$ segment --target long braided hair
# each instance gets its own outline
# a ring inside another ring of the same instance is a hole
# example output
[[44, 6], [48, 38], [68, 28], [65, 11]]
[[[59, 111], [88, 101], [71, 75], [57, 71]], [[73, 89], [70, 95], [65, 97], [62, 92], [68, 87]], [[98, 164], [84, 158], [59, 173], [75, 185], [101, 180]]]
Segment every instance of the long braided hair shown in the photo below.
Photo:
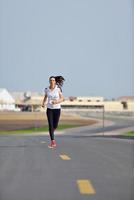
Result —
[[62, 91], [61, 87], [62, 87], [65, 80], [63, 76], [52, 76], [48, 79], [50, 80], [51, 78], [55, 78], [56, 84], [61, 90]]

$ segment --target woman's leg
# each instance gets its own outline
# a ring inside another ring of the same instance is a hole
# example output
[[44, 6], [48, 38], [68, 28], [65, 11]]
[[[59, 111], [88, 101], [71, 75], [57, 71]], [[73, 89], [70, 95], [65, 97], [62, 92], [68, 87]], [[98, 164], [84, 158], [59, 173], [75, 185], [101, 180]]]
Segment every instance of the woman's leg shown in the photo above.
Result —
[[48, 123], [49, 127], [49, 132], [51, 140], [54, 140], [54, 127], [53, 122], [54, 118], [53, 113], [53, 109], [51, 109], [47, 108], [46, 114], [47, 114]]
[[55, 130], [58, 126], [60, 116], [61, 110], [62, 109], [54, 109], [53, 122], [53, 127]]

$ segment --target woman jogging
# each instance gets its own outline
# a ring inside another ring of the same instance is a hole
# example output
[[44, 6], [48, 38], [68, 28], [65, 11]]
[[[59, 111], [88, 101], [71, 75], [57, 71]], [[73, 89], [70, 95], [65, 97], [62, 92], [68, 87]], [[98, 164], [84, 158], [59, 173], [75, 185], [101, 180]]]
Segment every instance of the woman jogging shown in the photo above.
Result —
[[46, 89], [45, 87], [45, 95], [42, 103], [42, 107], [45, 107], [46, 104], [47, 108], [46, 113], [47, 116], [49, 128], [49, 132], [51, 141], [50, 145], [47, 147], [51, 148], [56, 147], [56, 142], [54, 136], [54, 132], [58, 125], [59, 120], [61, 111], [61, 107], [60, 103], [64, 101], [64, 99], [61, 88], [63, 86], [63, 82], [66, 80], [61, 76], [51, 76], [49, 79], [49, 85]]

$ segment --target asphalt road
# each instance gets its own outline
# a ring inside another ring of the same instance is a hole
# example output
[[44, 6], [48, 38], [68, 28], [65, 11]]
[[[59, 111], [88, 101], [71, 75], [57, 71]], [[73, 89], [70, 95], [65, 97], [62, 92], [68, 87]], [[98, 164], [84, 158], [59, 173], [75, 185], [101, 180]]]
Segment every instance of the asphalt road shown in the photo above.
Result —
[[55, 149], [48, 149], [49, 137], [44, 135], [32, 136], [4, 136], [0, 135], [0, 200], [84, 200], [88, 199], [93, 200], [134, 200], [134, 195], [133, 187], [134, 185], [134, 169], [133, 156], [134, 140], [126, 140], [110, 138], [96, 137], [91, 137], [90, 135], [94, 129], [95, 134], [99, 130], [90, 128], [90, 130], [82, 128], [77, 132], [66, 132], [65, 135], [56, 135], [57, 145]]

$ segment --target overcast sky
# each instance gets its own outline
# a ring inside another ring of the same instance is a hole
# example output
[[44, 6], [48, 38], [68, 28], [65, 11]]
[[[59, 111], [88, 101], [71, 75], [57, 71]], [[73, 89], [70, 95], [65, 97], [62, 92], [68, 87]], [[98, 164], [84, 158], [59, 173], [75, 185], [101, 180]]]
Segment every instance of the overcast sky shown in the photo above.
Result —
[[102, 96], [106, 98], [114, 98], [125, 95], [134, 95], [134, 42], [133, 38], [134, 10], [134, 0], [0, 0], [0, 88], [5, 88], [9, 91], [32, 91], [43, 92], [48, 83], [49, 76], [54, 75], [62, 75], [66, 80], [63, 87], [63, 92], [65, 96]]

